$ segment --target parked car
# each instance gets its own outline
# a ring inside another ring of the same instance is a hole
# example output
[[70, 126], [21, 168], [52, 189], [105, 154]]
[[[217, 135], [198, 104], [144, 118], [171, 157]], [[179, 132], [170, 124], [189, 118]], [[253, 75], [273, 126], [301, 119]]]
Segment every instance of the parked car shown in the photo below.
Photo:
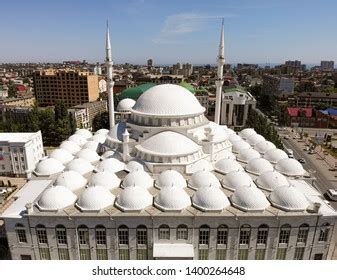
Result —
[[305, 159], [301, 158], [297, 160], [299, 161], [299, 162], [303, 164], [305, 164], [306, 160], [305, 162]]
[[337, 201], [337, 189], [330, 189], [326, 192], [327, 198], [328, 196], [331, 200], [336, 201]]

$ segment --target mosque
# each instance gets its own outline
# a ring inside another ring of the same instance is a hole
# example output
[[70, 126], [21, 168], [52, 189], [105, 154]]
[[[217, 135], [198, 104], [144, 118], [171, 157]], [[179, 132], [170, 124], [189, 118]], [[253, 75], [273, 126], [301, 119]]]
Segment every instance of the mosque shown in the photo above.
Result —
[[249, 127], [236, 133], [228, 127], [219, 124], [221, 108], [222, 76], [224, 61], [224, 35], [222, 27], [218, 59], [218, 70], [215, 123], [210, 121], [204, 116], [205, 109], [188, 90], [178, 85], [165, 84], [154, 86], [144, 92], [136, 101], [123, 99], [116, 109], [126, 115], [126, 121], [115, 124], [114, 117], [111, 47], [108, 29], [106, 40], [106, 58], [110, 129], [101, 129], [93, 133], [84, 129], [79, 129], [48, 156], [39, 162], [33, 176], [17, 194], [14, 201], [3, 214], [11, 255], [13, 260], [28, 259], [44, 260], [49, 259], [99, 259], [136, 260], [153, 259], [198, 259], [202, 260], [249, 259], [263, 260], [268, 259], [288, 260], [331, 259], [335, 245], [337, 213], [326, 203], [321, 195], [312, 185], [313, 178], [296, 159], [288, 158], [288, 155]]

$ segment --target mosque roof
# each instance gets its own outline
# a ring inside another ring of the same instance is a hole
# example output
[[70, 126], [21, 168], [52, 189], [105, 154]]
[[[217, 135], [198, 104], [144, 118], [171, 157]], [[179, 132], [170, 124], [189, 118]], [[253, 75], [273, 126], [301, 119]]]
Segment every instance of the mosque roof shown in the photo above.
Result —
[[136, 100], [147, 90], [155, 86], [157, 84], [151, 83], [144, 83], [146, 84], [142, 84], [135, 87], [128, 88], [122, 91], [122, 93], [118, 96], [119, 100], [125, 99], [127, 98], [131, 99]]

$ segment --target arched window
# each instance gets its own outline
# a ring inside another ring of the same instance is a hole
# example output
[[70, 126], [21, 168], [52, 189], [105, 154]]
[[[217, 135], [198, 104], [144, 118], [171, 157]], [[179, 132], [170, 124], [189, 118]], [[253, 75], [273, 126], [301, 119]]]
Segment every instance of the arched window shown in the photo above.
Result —
[[67, 245], [67, 235], [65, 226], [61, 225], [57, 225], [55, 229], [56, 236], [56, 240], [58, 245]]
[[182, 224], [177, 227], [177, 240], [187, 240], [188, 238], [188, 227], [186, 225]]
[[199, 245], [209, 245], [209, 239], [210, 231], [210, 227], [207, 225], [202, 225], [201, 227], [200, 225], [199, 232]]
[[96, 244], [99, 245], [105, 245], [107, 244], [106, 239], [106, 228], [102, 225], [97, 225], [95, 229], [96, 240]]
[[118, 229], [118, 235], [119, 245], [129, 245], [129, 230], [127, 226], [125, 225], [121, 225]]
[[168, 225], [161, 225], [158, 229], [158, 239], [164, 239], [169, 240], [170, 238], [170, 229]]
[[323, 224], [320, 228], [320, 230], [318, 240], [320, 242], [327, 242], [328, 240], [330, 229], [330, 224], [328, 223]]
[[44, 225], [37, 225], [36, 227], [36, 231], [37, 239], [39, 244], [48, 244], [48, 239], [46, 229]]
[[303, 224], [299, 227], [297, 239], [297, 243], [306, 243], [307, 241], [307, 239], [309, 231], [309, 225], [307, 224]]
[[285, 225], [282, 225], [280, 229], [279, 240], [279, 244], [288, 244], [290, 236], [291, 228], [292, 227], [288, 224], [283, 224]]
[[225, 225], [220, 225], [217, 230], [217, 245], [225, 245], [227, 244], [228, 234], [228, 227]]
[[251, 232], [251, 227], [249, 225], [245, 224], [246, 225], [242, 225], [240, 229], [240, 233], [239, 244], [242, 245], [249, 245]]
[[147, 245], [147, 230], [146, 226], [142, 225], [141, 225], [137, 227], [136, 236], [137, 234], [137, 245]]
[[257, 244], [262, 245], [260, 244], [266, 245], [267, 243], [269, 229], [268, 225], [264, 224], [263, 224], [258, 227], [257, 242]]
[[17, 237], [19, 243], [27, 243], [27, 239], [25, 227], [21, 224], [16, 224], [15, 229]]
[[79, 245], [89, 245], [89, 231], [88, 227], [84, 225], [80, 225], [78, 228], [78, 239]]

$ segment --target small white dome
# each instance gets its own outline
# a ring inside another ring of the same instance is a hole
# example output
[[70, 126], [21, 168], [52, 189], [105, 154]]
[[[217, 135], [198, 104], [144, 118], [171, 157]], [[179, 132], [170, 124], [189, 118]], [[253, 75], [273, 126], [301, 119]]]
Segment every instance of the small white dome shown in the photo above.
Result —
[[[85, 149], [89, 149], [95, 152], [97, 152], [99, 148], [100, 144], [98, 141], [90, 140], [88, 141], [84, 144], [82, 148]], [[100, 136], [102, 135], [98, 135], [96, 136]]]
[[87, 142], [93, 141], [97, 142], [101, 144], [105, 144], [104, 143], [106, 139], [106, 135], [102, 134], [96, 134], [87, 140], [89, 141]]
[[76, 142], [66, 140], [61, 143], [60, 148], [61, 148], [68, 151], [69, 152], [73, 155], [74, 155], [81, 149], [80, 146], [75, 143]]
[[271, 149], [266, 152], [263, 157], [264, 158], [270, 162], [274, 164], [276, 164], [279, 160], [283, 159], [288, 158], [288, 156], [283, 150], [275, 148], [276, 149]]
[[74, 191], [75, 191], [86, 186], [87, 182], [87, 181], [82, 175], [77, 172], [70, 170], [71, 171], [66, 171], [60, 174], [57, 178], [55, 182], [56, 185], [59, 185], [67, 187], [69, 190]]
[[106, 136], [109, 132], [109, 130], [107, 129], [100, 129], [94, 133], [96, 134], [94, 135], [99, 135], [100, 134]]
[[169, 187], [174, 186], [174, 187], [183, 188], [187, 186], [187, 184], [185, 178], [178, 172], [174, 170], [167, 170], [163, 172], [159, 175], [159, 176], [155, 183], [155, 186], [159, 188]]
[[198, 171], [203, 170], [210, 171], [214, 170], [213, 166], [209, 161], [205, 159], [202, 159], [197, 161], [193, 163], [192, 163], [186, 167], [186, 173], [188, 174], [192, 174]]
[[239, 135], [235, 134], [231, 134], [230, 136], [229, 134], [228, 140], [232, 143], [239, 141], [243, 140], [242, 139]]
[[53, 158], [57, 160], [63, 164], [66, 164], [71, 161], [74, 157], [70, 152], [64, 149], [60, 148], [53, 150], [53, 152], [48, 156], [51, 158]]
[[271, 191], [280, 186], [287, 186], [290, 184], [289, 183], [285, 176], [284, 176], [280, 173], [276, 171], [266, 171], [268, 172], [264, 172], [257, 178], [256, 183], [260, 188], [266, 190]]
[[40, 161], [37, 165], [35, 172], [37, 176], [48, 176], [53, 175], [59, 173], [63, 171], [65, 167], [61, 162], [53, 158], [48, 158]]
[[240, 151], [236, 158], [238, 159], [236, 160], [246, 163], [250, 160], [256, 158], [260, 158], [261, 156], [259, 152], [251, 148], [247, 148], [249, 149], [244, 149], [240, 150]]
[[136, 170], [126, 175], [122, 183], [122, 187], [125, 188], [131, 186], [136, 186], [134, 185], [147, 189], [153, 187], [153, 183], [154, 181], [148, 173], [144, 171], [140, 170]]
[[226, 174], [232, 171], [235, 171], [244, 170], [242, 166], [236, 161], [232, 159], [223, 159], [215, 163], [215, 170], [223, 174]]
[[162, 188], [155, 198], [154, 203], [154, 205], [158, 208], [163, 211], [179, 211], [191, 205], [191, 201], [190, 197], [186, 192], [186, 191], [179, 187], [173, 186], [168, 187]]
[[49, 187], [43, 191], [36, 205], [42, 211], [57, 211], [74, 204], [77, 198], [75, 194], [73, 193], [67, 188], [63, 186], [55, 185], [57, 186], [53, 186]]
[[255, 130], [252, 128], [246, 128], [242, 130], [238, 133], [240, 137], [241, 135], [241, 137], [246, 140], [249, 136], [256, 134], [257, 134]]
[[192, 198], [192, 202], [193, 206], [202, 211], [220, 211], [230, 206], [230, 203], [228, 199], [224, 193], [220, 188], [212, 187], [207, 186], [209, 187], [202, 187], [197, 190], [194, 194]]
[[255, 150], [262, 154], [264, 154], [268, 151], [272, 149], [275, 149], [276, 147], [272, 142], [268, 141], [262, 141], [258, 143], [254, 146], [254, 148]]
[[242, 140], [243, 141], [237, 141], [232, 144], [232, 152], [235, 153], [239, 153], [241, 150], [251, 148], [250, 143], [249, 145], [246, 141]]
[[100, 156], [97, 153], [90, 149], [86, 148], [84, 148], [76, 154], [77, 159], [78, 158], [81, 158], [89, 162], [89, 163], [93, 163], [98, 161], [100, 160]]
[[124, 189], [117, 198], [115, 203], [116, 207], [123, 211], [139, 211], [147, 207], [152, 205], [153, 201], [153, 196], [145, 189], [141, 187], [137, 186], [131, 186]]
[[210, 186], [219, 188], [222, 186], [221, 185], [217, 177], [212, 173], [208, 171], [202, 170], [195, 172], [191, 177], [188, 183], [189, 187], [196, 190], [202, 187], [208, 187]]
[[294, 187], [290, 185], [291, 186], [281, 186], [276, 188], [269, 196], [270, 202], [271, 200], [272, 205], [283, 210], [288, 211], [302, 211], [306, 210], [309, 205], [310, 204], [306, 198], [303, 193], [302, 193]]
[[136, 101], [132, 99], [128, 98], [124, 98], [126, 99], [122, 99], [118, 104], [117, 107], [117, 111], [120, 112], [130, 112], [131, 108], [135, 105]]
[[125, 166], [124, 163], [115, 158], [107, 158], [109, 159], [105, 159], [99, 163], [96, 169], [98, 170], [96, 171], [107, 171], [112, 173], [116, 173], [123, 170]]
[[265, 139], [262, 135], [258, 134], [254, 134], [252, 135], [247, 138], [247, 142], [252, 146], [254, 147], [257, 144], [262, 141], [265, 141]]
[[234, 159], [236, 158], [234, 154], [230, 151], [226, 150], [223, 150], [219, 152], [215, 155], [215, 160], [218, 161], [216, 160], [227, 159]]
[[75, 135], [71, 135], [68, 139], [68, 140], [73, 142], [80, 146], [81, 148], [87, 141], [87, 139], [81, 135], [79, 134], [73, 134]]
[[275, 169], [281, 173], [287, 176], [302, 176], [304, 175], [306, 171], [303, 168], [301, 164], [296, 160], [292, 158], [286, 158], [278, 161], [275, 166]]
[[249, 175], [246, 172], [242, 171], [232, 171], [223, 177], [222, 181], [223, 185], [223, 187], [233, 191], [234, 190], [239, 187], [246, 186], [254, 185], [253, 182], [253, 181]]
[[122, 160], [122, 156], [116, 151], [112, 150], [107, 150], [109, 151], [104, 152], [102, 156], [100, 157], [103, 159], [114, 158], [120, 160]]
[[266, 198], [262, 191], [255, 187], [251, 186], [247, 187], [248, 186], [244, 186], [242, 187], [238, 187], [235, 191], [233, 195], [232, 193], [231, 200], [232, 204], [237, 208], [244, 211], [264, 211], [268, 206], [269, 208], [270, 204]]
[[82, 175], [84, 175], [94, 170], [94, 166], [89, 163], [89, 162], [85, 160], [80, 158], [76, 158], [67, 164], [67, 170], [72, 170], [77, 172]]
[[87, 188], [81, 193], [81, 194], [76, 204], [77, 207], [82, 211], [99, 211], [110, 206], [114, 204], [115, 198], [115, 197], [109, 190], [102, 186], [92, 186]]
[[108, 189], [109, 190], [111, 190], [119, 187], [121, 180], [113, 173], [107, 171], [104, 171], [96, 173], [91, 177], [90, 183], [89, 181], [89, 186], [94, 186], [99, 185], [104, 187]]
[[224, 129], [228, 135], [236, 134], [235, 131], [229, 128], [224, 128]]
[[132, 172], [138, 170], [145, 171], [144, 165], [145, 164], [141, 162], [136, 160], [132, 160], [128, 162], [125, 166], [125, 170], [129, 172]]
[[245, 168], [247, 172], [251, 173], [255, 175], [259, 175], [267, 171], [273, 171], [274, 169], [271, 163], [268, 161], [262, 158], [257, 158], [250, 160], [247, 164]]
[[77, 129], [75, 133], [75, 135], [79, 135], [85, 137], [83, 138], [88, 139], [92, 137], [92, 133], [89, 130], [85, 129]]

